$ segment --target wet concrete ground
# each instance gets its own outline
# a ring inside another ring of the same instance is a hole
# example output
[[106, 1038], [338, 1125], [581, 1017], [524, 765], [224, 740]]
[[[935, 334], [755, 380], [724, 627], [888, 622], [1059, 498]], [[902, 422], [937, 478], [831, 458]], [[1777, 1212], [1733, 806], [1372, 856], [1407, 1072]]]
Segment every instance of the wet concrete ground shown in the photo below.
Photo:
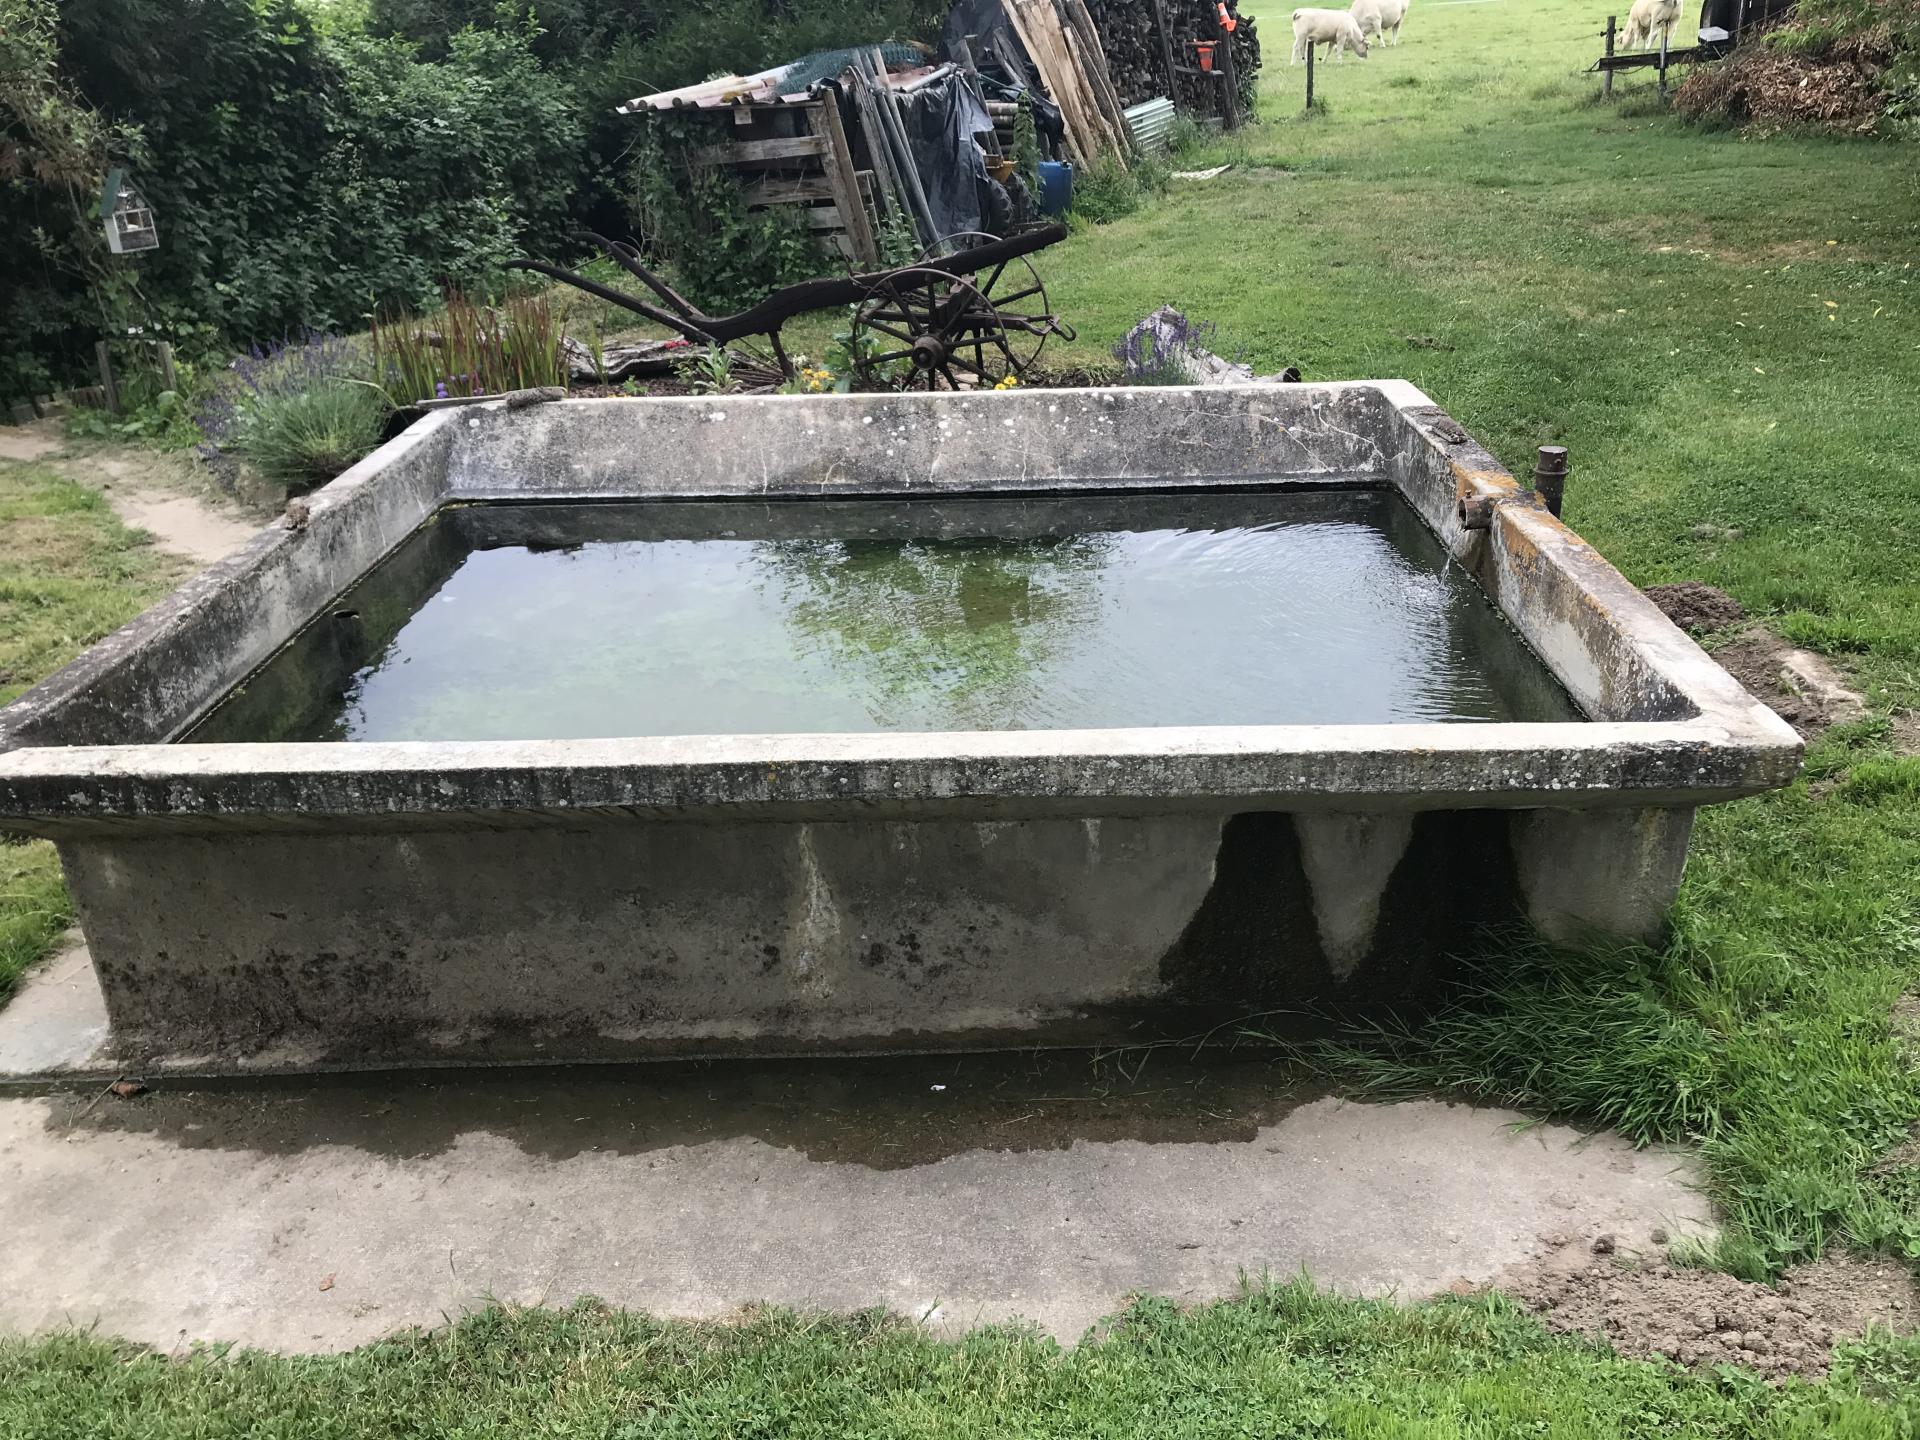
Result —
[[1233, 1292], [1242, 1273], [1307, 1274], [1345, 1291], [1416, 1296], [1487, 1279], [1552, 1247], [1610, 1232], [1627, 1251], [1705, 1222], [1706, 1208], [1676, 1158], [1497, 1111], [1431, 1102], [1361, 1105], [1304, 1090], [1257, 1051], [1210, 1058], [1158, 1051], [668, 1067], [460, 1078], [368, 1078], [205, 1092], [164, 1088], [126, 1100], [100, 1093], [0, 1100], [0, 1192], [10, 1236], [0, 1253], [0, 1325], [17, 1330], [79, 1323], [165, 1347], [201, 1338], [296, 1350], [347, 1348], [408, 1324], [430, 1325], [485, 1298], [563, 1304], [582, 1294], [672, 1315], [715, 1316], [759, 1300], [840, 1310], [883, 1304], [946, 1329], [1019, 1316], [1071, 1340], [1138, 1290], [1194, 1301]]

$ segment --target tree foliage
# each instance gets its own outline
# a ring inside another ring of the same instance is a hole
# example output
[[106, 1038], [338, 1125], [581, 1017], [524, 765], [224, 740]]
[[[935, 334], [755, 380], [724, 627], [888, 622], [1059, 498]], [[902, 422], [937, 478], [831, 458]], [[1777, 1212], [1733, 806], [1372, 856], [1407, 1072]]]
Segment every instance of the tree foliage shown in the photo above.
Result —
[[[533, 50], [540, 32], [526, 14], [504, 13], [449, 35], [428, 59], [409, 40], [373, 37], [333, 17], [324, 25], [297, 0], [63, 0], [55, 33], [45, 22], [51, 0], [0, 0], [8, 11], [38, 12], [33, 48], [6, 44], [29, 51], [21, 82], [0, 82], [13, 179], [0, 222], [0, 246], [10, 253], [55, 251], [83, 255], [77, 234], [98, 220], [55, 222], [59, 187], [32, 178], [57, 165], [69, 190], [96, 195], [108, 164], [128, 163], [158, 219], [162, 245], [149, 255], [86, 265], [43, 265], [12, 286], [0, 315], [0, 354], [32, 355], [40, 373], [73, 375], [99, 329], [144, 324], [197, 348], [357, 322], [377, 307], [429, 303], [446, 284], [479, 286], [522, 247], [550, 248], [565, 231], [582, 164], [582, 116], [566, 82], [544, 70]], [[31, 122], [46, 94], [64, 97], [73, 117], [67, 145]], [[129, 297], [116, 313], [102, 313], [101, 280], [119, 280]]]

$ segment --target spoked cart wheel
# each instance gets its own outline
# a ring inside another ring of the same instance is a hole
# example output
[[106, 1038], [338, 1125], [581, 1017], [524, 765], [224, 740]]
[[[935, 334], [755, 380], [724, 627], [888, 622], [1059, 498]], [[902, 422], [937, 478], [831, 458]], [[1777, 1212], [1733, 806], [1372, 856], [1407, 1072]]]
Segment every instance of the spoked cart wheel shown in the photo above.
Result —
[[943, 254], [942, 267], [968, 278], [1000, 316], [1012, 361], [1010, 373], [1021, 375], [1036, 361], [1048, 337], [1056, 334], [1069, 343], [1076, 338], [1073, 328], [1054, 316], [1045, 286], [1032, 262], [1021, 254], [976, 271], [965, 269], [965, 250], [996, 242], [1000, 238], [985, 232], [970, 231], [953, 234], [921, 255], [919, 263], [926, 264], [936, 250]]
[[851, 328], [856, 371], [863, 384], [907, 390], [988, 389], [1018, 368], [1007, 330], [997, 310], [973, 283], [945, 270], [917, 266], [887, 273], [875, 282], [857, 308]]

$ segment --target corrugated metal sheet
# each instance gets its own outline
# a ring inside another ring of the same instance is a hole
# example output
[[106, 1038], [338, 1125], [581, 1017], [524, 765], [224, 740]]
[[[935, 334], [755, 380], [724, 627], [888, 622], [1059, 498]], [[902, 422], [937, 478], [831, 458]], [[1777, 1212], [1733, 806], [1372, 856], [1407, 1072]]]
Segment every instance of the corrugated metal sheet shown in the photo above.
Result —
[[[773, 105], [804, 102], [811, 98], [810, 90], [822, 80], [843, 72], [852, 51], [822, 52], [747, 76], [727, 75], [673, 90], [637, 97], [615, 107], [616, 113], [629, 114], [685, 108], [716, 109], [739, 105]], [[913, 82], [932, 74], [936, 68], [926, 64], [918, 49], [889, 40], [878, 47], [888, 66], [887, 82], [892, 89], [910, 88]], [[864, 46], [860, 53], [869, 54], [875, 46]], [[829, 62], [838, 57], [842, 62], [836, 66]]]
[[1124, 115], [1136, 147], [1143, 152], [1162, 153], [1166, 150], [1170, 131], [1176, 113], [1173, 100], [1162, 97], [1147, 100], [1124, 110]]

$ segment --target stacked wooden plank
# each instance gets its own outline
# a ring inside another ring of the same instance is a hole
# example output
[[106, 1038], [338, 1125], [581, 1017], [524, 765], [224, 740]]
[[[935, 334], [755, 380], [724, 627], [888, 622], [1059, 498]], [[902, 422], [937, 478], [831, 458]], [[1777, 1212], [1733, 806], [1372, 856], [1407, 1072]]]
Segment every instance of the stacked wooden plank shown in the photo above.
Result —
[[1002, 7], [1045, 89], [1062, 111], [1067, 157], [1083, 167], [1109, 157], [1124, 168], [1132, 147], [1121, 100], [1110, 76], [1103, 43], [1083, 0], [1002, 0]]

